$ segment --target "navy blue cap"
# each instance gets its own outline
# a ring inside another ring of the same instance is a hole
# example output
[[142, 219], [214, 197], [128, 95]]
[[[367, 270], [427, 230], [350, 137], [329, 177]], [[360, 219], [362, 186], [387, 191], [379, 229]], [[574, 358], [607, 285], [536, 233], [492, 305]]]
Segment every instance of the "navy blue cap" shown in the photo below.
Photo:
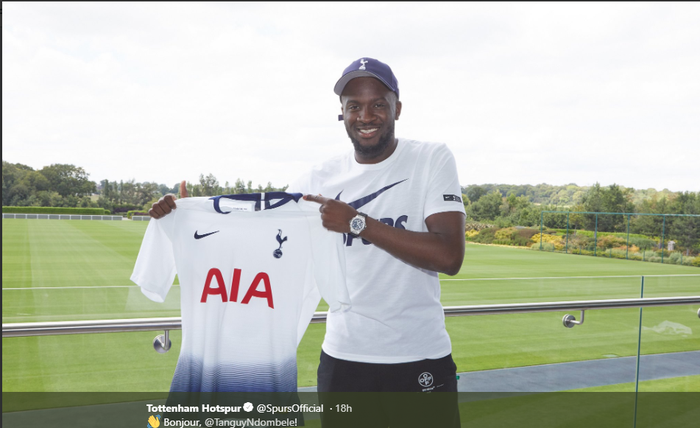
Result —
[[399, 96], [398, 82], [389, 66], [375, 59], [366, 57], [355, 61], [345, 69], [342, 76], [335, 85], [334, 91], [337, 95], [341, 95], [343, 90], [349, 81], [355, 78], [367, 76], [376, 78], [379, 80], [392, 91], [396, 93], [398, 100]]

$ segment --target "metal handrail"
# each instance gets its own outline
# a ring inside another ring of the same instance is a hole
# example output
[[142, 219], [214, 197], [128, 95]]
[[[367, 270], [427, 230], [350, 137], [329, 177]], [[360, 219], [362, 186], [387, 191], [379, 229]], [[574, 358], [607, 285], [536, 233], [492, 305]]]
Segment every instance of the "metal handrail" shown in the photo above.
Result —
[[643, 307], [688, 305], [700, 303], [700, 296], [689, 296], [687, 297], [636, 298], [634, 299], [617, 299], [559, 302], [525, 303], [490, 305], [454, 306], [450, 306], [444, 307], [445, 316], [480, 315], [503, 314], [576, 310], [609, 309]]
[[[445, 316], [459, 316], [484, 315], [575, 310], [611, 309], [620, 308], [670, 306], [700, 304], [700, 296], [691, 296], [687, 297], [674, 297], [596, 300], [582, 301], [554, 302], [524, 303], [488, 305], [452, 306], [444, 307]], [[76, 334], [168, 330], [176, 330], [181, 329], [181, 317], [171, 317], [169, 318], [146, 318], [78, 321], [49, 322], [11, 323], [2, 325], [2, 338], [13, 337]], [[313, 323], [321, 323], [326, 321], [327, 312], [315, 312], [311, 321]]]
[[8, 337], [35, 336], [98, 333], [133, 332], [138, 331], [171, 330], [176, 330], [181, 329], [181, 317], [171, 317], [167, 318], [145, 318], [123, 319], [92, 320], [78, 321], [46, 322], [14, 323], [2, 324], [3, 338]]

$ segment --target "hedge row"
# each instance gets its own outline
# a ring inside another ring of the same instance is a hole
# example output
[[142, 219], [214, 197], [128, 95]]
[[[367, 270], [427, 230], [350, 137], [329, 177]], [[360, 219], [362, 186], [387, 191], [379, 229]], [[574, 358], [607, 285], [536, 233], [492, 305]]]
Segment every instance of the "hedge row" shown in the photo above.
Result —
[[27, 206], [23, 207], [11, 206], [2, 206], [2, 213], [15, 213], [38, 214], [68, 214], [99, 215], [109, 215], [110, 211], [103, 208], [92, 208], [70, 207], [43, 207]]
[[[596, 256], [606, 258], [626, 259], [638, 261], [643, 261], [668, 264], [674, 264], [697, 267], [700, 267], [700, 257], [684, 256], [681, 252], [655, 251], [633, 252], [628, 252], [624, 250], [609, 249], [609, 250], [592, 251], [579, 248], [568, 248], [568, 254]], [[542, 251], [563, 253], [563, 250], [558, 250], [554, 244], [545, 242], [542, 245]], [[529, 249], [536, 250], [540, 250], [540, 244], [533, 244]]]
[[143, 210], [131, 210], [126, 213], [127, 218], [131, 219], [134, 215], [139, 216], [149, 216], [148, 212], [144, 212]]
[[[569, 229], [568, 231], [569, 235], [579, 235], [586, 236], [591, 238], [595, 238], [595, 232], [593, 231], [578, 229]], [[597, 234], [598, 237], [613, 236], [625, 238], [628, 236], [626, 232], [604, 232], [598, 231]], [[561, 236], [565, 236], [567, 232], [567, 229], [555, 229], [545, 228], [548, 233], [552, 231], [556, 232], [556, 234]], [[629, 236], [631, 238], [650, 239], [650, 237], [646, 235], [630, 233]]]
[[489, 228], [494, 228], [495, 226], [496, 225], [484, 223], [472, 221], [468, 221], [465, 226], [465, 230], [468, 231], [472, 230], [479, 231]]
[[120, 213], [118, 214], [124, 215], [129, 211], [142, 210], [142, 206], [130, 204], [114, 204], [112, 208], [112, 210], [115, 214]]

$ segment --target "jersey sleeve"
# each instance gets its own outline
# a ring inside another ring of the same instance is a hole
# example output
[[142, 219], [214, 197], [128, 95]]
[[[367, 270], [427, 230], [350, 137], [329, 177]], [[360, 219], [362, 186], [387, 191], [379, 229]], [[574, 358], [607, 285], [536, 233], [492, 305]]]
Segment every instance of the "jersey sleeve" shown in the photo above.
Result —
[[312, 243], [313, 273], [317, 288], [321, 296], [329, 306], [330, 312], [349, 310], [351, 303], [346, 284], [346, 270], [344, 249], [341, 235], [326, 229], [321, 225], [320, 215], [316, 218], [309, 218], [310, 223], [310, 232]]
[[311, 252], [311, 259], [307, 267], [306, 277], [308, 281], [304, 289], [304, 294], [300, 315], [297, 326], [297, 345], [299, 344], [318, 305], [321, 298], [325, 299], [331, 312], [346, 310], [350, 308], [350, 302], [349, 293], [346, 286], [345, 255], [341, 235], [327, 230], [323, 228], [318, 210], [310, 203], [303, 201], [299, 201], [300, 210], [306, 211], [311, 210], [311, 215], [306, 217], [308, 223]]
[[169, 290], [173, 283], [176, 271], [172, 242], [167, 231], [174, 221], [175, 213], [158, 220], [151, 219], [146, 230], [133, 272], [130, 279], [141, 287], [142, 293], [150, 299], [157, 302], [164, 302]]
[[430, 170], [430, 179], [428, 184], [426, 200], [424, 210], [424, 220], [431, 215], [444, 212], [465, 212], [457, 171], [455, 158], [447, 146], [443, 144], [438, 144], [431, 158]]

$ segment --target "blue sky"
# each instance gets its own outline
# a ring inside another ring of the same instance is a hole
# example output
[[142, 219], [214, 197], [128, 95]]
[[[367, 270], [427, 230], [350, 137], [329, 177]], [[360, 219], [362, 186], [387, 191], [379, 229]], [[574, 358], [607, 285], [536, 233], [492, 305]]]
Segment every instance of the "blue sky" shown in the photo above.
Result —
[[628, 187], [700, 191], [700, 14], [700, 3], [236, 3], [7, 3], [3, 3], [2, 48], [2, 160], [39, 168], [52, 163], [70, 163], [84, 167], [92, 179], [151, 181], [171, 185], [182, 179], [196, 182], [200, 173], [216, 175], [222, 185], [240, 178], [258, 184], [286, 185], [311, 166], [352, 148], [341, 122], [337, 121], [339, 102], [332, 89], [345, 66], [364, 55], [389, 63], [399, 80], [404, 111], [395, 128], [399, 137], [448, 143], [457, 160], [461, 183], [556, 184], [618, 184]]

